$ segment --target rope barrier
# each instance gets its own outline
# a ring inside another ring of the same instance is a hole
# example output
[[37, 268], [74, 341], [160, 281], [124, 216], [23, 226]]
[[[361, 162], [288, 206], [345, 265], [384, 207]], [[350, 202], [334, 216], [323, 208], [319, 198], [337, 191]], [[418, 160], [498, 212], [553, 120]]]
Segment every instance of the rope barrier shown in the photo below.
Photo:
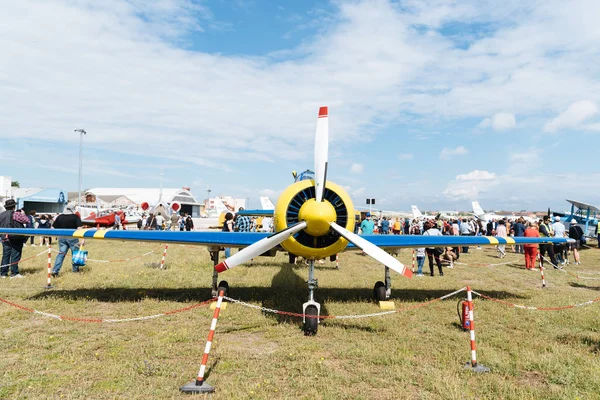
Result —
[[92, 323], [116, 323], [148, 320], [179, 313], [191, 310], [206, 305], [214, 300], [214, 298], [189, 306], [177, 309], [162, 313], [145, 316], [116, 319], [103, 319], [83, 318], [63, 316], [42, 311], [27, 307], [2, 298], [0, 298], [0, 302], [4, 303], [10, 306], [24, 311], [63, 321], [85, 322]]
[[[111, 263], [124, 262], [134, 260], [139, 258], [144, 257], [153, 253], [157, 250], [163, 246], [161, 245], [156, 248], [150, 251], [137, 256], [132, 257], [123, 259], [103, 260], [91, 259], [87, 258], [87, 262], [107, 263]], [[66, 253], [62, 253], [54, 249], [51, 251], [53, 251], [59, 254], [68, 254]]]
[[47, 252], [46, 250], [42, 251], [42, 252], [24, 259], [19, 260], [19, 261], [3, 265], [0, 265], [0, 268], [7, 267], [11, 266], [12, 265], [24, 262], [40, 256], [46, 253]]
[[324, 315], [320, 315], [318, 316], [284, 311], [276, 310], [252, 304], [225, 296], [224, 297], [227, 301], [264, 312], [269, 313], [288, 316], [302, 318], [334, 319], [357, 319], [374, 317], [392, 314], [419, 308], [426, 306], [453, 296], [467, 289], [464, 287], [460, 289], [435, 299], [430, 300], [425, 302], [410, 306], [393, 310], [375, 313], [355, 315], [344, 315], [340, 316]]

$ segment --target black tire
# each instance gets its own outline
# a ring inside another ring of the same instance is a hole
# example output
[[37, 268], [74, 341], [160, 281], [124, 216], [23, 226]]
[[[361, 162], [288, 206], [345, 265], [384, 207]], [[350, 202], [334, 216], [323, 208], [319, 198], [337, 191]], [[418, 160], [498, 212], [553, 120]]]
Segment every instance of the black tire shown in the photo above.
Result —
[[313, 305], [309, 305], [306, 309], [305, 313], [307, 316], [303, 325], [304, 336], [312, 336], [316, 335], [318, 327], [318, 318], [314, 317], [307, 317], [310, 316], [317, 316], [318, 312], [317, 307]]
[[217, 291], [217, 295], [222, 291], [224, 291], [224, 295], [227, 296], [229, 295], [229, 286], [227, 281], [223, 280], [218, 285]]
[[377, 281], [374, 287], [374, 298], [376, 302], [383, 301], [387, 300], [386, 295], [386, 288], [384, 283], [380, 281]]
[[331, 255], [329, 259], [330, 259], [330, 262], [335, 262], [337, 257], [337, 254], [333, 254], [335, 255]]
[[289, 260], [289, 264], [295, 264], [296, 258], [296, 256], [294, 254], [288, 253]]

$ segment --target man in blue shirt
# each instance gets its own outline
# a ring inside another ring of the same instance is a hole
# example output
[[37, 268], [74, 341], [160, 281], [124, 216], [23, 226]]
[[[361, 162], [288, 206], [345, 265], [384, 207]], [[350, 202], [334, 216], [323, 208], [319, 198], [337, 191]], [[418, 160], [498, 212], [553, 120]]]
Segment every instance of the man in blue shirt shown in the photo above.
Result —
[[381, 230], [382, 228], [381, 234], [385, 234], [385, 235], [389, 234], [389, 225], [390, 221], [384, 216], [382, 219], [381, 226]]
[[373, 234], [374, 227], [374, 223], [371, 219], [371, 214], [367, 213], [365, 218], [362, 222], [360, 227], [363, 235], [368, 235]]

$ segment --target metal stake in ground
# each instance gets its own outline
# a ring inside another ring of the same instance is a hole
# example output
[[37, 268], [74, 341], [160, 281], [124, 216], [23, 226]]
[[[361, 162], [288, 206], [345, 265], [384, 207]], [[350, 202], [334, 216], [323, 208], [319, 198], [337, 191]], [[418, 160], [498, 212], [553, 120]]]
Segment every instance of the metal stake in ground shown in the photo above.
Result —
[[466, 363], [465, 368], [469, 368], [474, 372], [482, 373], [483, 372], [488, 372], [491, 370], [489, 368], [483, 365], [477, 363], [476, 352], [475, 332], [474, 327], [474, 310], [472, 298], [472, 294], [470, 286], [467, 286], [467, 300], [469, 311], [468, 315], [469, 323], [470, 340], [471, 352], [471, 361]]
[[47, 267], [47, 284], [44, 289], [52, 289], [53, 287], [51, 284], [51, 275], [52, 267], [51, 256], [52, 248], [51, 250], [51, 245], [48, 245], [48, 253], [47, 262], [48, 260]]
[[164, 269], [165, 260], [167, 253], [168, 248], [168, 244], [166, 244], [162, 258], [161, 263], [160, 269]]
[[210, 393], [215, 391], [215, 388], [204, 381], [204, 376], [209, 353], [211, 348], [215, 330], [220, 311], [224, 293], [222, 289], [219, 293], [217, 303], [215, 308], [207, 341], [198, 376], [196, 380], [187, 384], [180, 388], [180, 391], [187, 393]]

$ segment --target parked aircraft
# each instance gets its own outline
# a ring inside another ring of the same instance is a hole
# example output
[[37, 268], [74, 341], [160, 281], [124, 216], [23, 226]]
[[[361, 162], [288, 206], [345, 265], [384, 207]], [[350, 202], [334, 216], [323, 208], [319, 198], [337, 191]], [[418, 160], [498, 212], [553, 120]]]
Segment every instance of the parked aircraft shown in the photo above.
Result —
[[[150, 231], [146, 230], [132, 231], [85, 229], [20, 229], [0, 228], [0, 233], [13, 234], [69, 237], [193, 244], [207, 246], [212, 255], [214, 265], [212, 289], [215, 294], [219, 291], [228, 289], [228, 284], [224, 281], [217, 285], [219, 274], [246, 262], [259, 255], [282, 248], [288, 252], [308, 260], [308, 300], [303, 305], [303, 330], [306, 335], [316, 334], [319, 322], [320, 306], [314, 296], [317, 285], [315, 274], [315, 260], [331, 257], [348, 248], [358, 248], [385, 266], [385, 282], [377, 281], [374, 292], [378, 300], [388, 299], [391, 293], [391, 282], [390, 269], [406, 277], [411, 277], [413, 272], [386, 251], [402, 247], [406, 248], [482, 245], [542, 243], [563, 243], [572, 241], [566, 238], [552, 238], [463, 236], [373, 235], [360, 236], [353, 233], [355, 212], [349, 196], [343, 188], [326, 179], [328, 167], [328, 107], [320, 107], [318, 116], [315, 143], [314, 166], [314, 179], [297, 180], [283, 191], [276, 204], [274, 215], [275, 233], [209, 232]], [[243, 249], [219, 263], [219, 250], [223, 247], [238, 247]]]
[[482, 220], [484, 222], [488, 222], [495, 219], [496, 220], [506, 219], [506, 220], [510, 219], [514, 220], [521, 217], [527, 221], [533, 221], [530, 217], [525, 216], [507, 215], [501, 215], [494, 213], [486, 213], [477, 201], [473, 201], [472, 204], [473, 211], [473, 215], [478, 219]]
[[561, 221], [565, 223], [570, 223], [574, 218], [577, 222], [577, 224], [581, 226], [585, 235], [590, 236], [594, 234], [590, 230], [590, 226], [597, 226], [600, 216], [600, 208], [593, 205], [573, 200], [566, 199], [571, 205], [570, 214], [553, 212], [553, 214], [561, 217]]

